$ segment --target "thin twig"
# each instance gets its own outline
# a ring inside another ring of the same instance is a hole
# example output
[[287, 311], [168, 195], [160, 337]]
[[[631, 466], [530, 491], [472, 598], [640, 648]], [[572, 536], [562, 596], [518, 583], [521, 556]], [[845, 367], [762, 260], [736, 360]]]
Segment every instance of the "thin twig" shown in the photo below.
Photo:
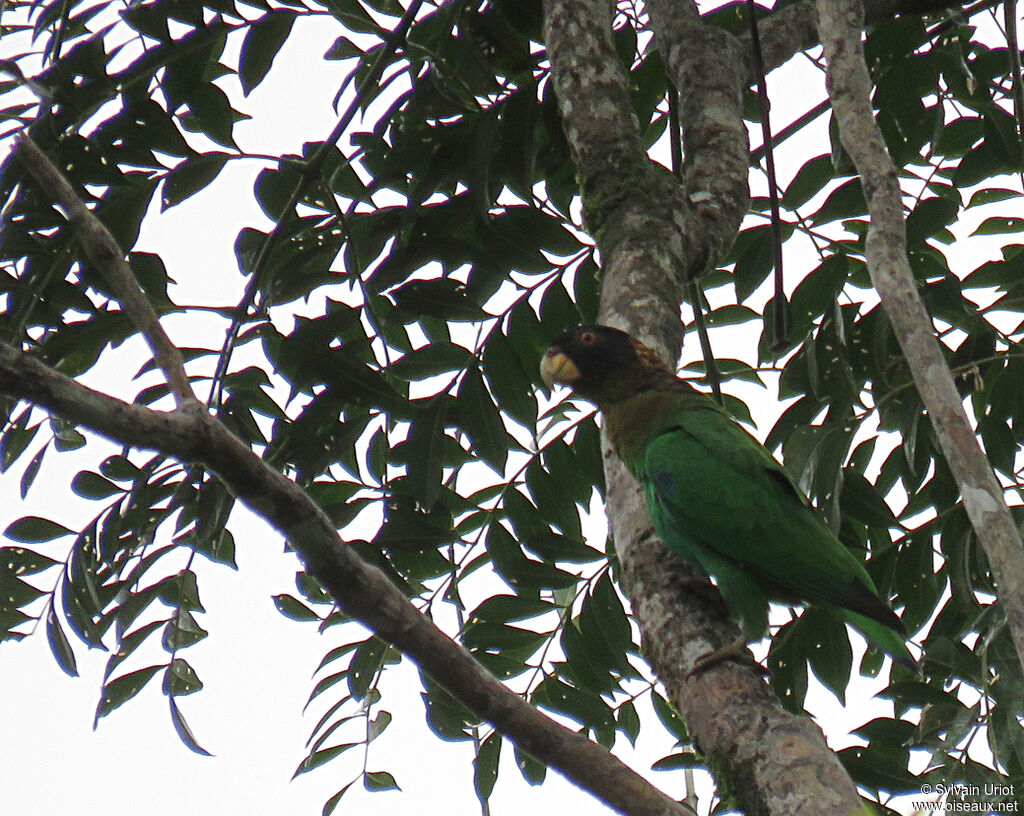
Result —
[[751, 49], [760, 106], [760, 122], [768, 182], [768, 188], [772, 217], [771, 223], [774, 253], [774, 295], [772, 303], [773, 327], [772, 351], [782, 352], [788, 344], [788, 307], [784, 286], [784, 278], [781, 219], [772, 131], [770, 121], [770, 110], [765, 73], [765, 66], [761, 46], [754, 0], [747, 0]]
[[[704, 301], [699, 283], [696, 279], [690, 279], [687, 284], [687, 295], [691, 302], [693, 312], [703, 359], [705, 363], [705, 373], [716, 401], [724, 407], [724, 401], [721, 389], [721, 377], [714, 356], [703, 308]], [[678, 91], [670, 85], [668, 93], [671, 160], [673, 173], [682, 180], [683, 168], [682, 144], [679, 121], [678, 100]]]
[[124, 253], [108, 229], [93, 212], [88, 209], [64, 175], [26, 132], [17, 138], [17, 148], [20, 159], [39, 185], [64, 211], [71, 227], [81, 241], [85, 254], [111, 287], [122, 309], [146, 340], [156, 363], [163, 373], [178, 408], [194, 407], [199, 404], [189, 382], [180, 350], [171, 341], [160, 324], [158, 316], [124, 257]]
[[758, 163], [765, 155], [771, 147], [776, 146], [802, 131], [804, 127], [831, 110], [831, 102], [826, 98], [773, 135], [773, 145], [763, 144], [751, 149], [751, 158]]

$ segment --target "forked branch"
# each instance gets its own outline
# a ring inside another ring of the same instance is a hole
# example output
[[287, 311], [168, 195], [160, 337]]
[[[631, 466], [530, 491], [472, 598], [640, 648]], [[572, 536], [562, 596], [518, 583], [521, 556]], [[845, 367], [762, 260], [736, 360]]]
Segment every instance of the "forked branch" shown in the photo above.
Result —
[[93, 212], [87, 208], [61, 171], [25, 132], [17, 138], [17, 149], [24, 165], [45, 193], [49, 195], [67, 216], [69, 224], [76, 234], [88, 259], [112, 289], [120, 306], [147, 342], [157, 365], [163, 373], [179, 409], [198, 407], [198, 402], [189, 382], [180, 350], [173, 344], [160, 323], [159, 318], [135, 277], [113, 235]]

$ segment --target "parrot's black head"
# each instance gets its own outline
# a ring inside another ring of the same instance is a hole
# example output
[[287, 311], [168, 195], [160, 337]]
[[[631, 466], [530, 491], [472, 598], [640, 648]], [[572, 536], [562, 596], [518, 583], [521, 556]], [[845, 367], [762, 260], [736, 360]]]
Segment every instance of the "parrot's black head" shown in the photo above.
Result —
[[612, 404], [643, 389], [653, 373], [660, 379], [666, 376], [676, 380], [651, 349], [625, 332], [604, 325], [582, 325], [567, 330], [558, 336], [546, 350], [540, 366], [542, 378], [549, 388], [556, 384], [568, 386], [581, 396], [602, 407]]

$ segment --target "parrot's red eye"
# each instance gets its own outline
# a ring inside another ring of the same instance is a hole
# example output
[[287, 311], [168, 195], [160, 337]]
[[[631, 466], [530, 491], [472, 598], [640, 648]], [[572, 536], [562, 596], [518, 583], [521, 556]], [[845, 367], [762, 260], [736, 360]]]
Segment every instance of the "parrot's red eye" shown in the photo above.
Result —
[[590, 331], [583, 331], [579, 336], [579, 340], [582, 345], [590, 346], [596, 343], [597, 339], [596, 335]]

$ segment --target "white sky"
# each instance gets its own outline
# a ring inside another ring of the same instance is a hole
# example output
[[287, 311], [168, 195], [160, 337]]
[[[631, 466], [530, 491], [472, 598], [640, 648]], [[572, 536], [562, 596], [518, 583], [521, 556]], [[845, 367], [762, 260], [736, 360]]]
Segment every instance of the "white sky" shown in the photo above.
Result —
[[[198, 560], [200, 592], [207, 611], [198, 620], [211, 636], [183, 653], [206, 683], [203, 692], [178, 700], [199, 742], [216, 756], [207, 759], [188, 752], [173, 731], [157, 676], [144, 691], [91, 729], [107, 654], [89, 651], [73, 638], [81, 678], [69, 679], [55, 665], [43, 633], [0, 647], [0, 769], [0, 814], [98, 814], [126, 816], [142, 807], [148, 815], [277, 813], [319, 814], [324, 801], [358, 773], [360, 748], [290, 783], [290, 776], [305, 754], [304, 742], [331, 697], [327, 695], [302, 714], [319, 658], [346, 636], [337, 627], [318, 637], [313, 626], [284, 619], [274, 608], [270, 595], [294, 590], [295, 556], [284, 554], [280, 537], [246, 512], [237, 508], [231, 522], [237, 545], [238, 572]], [[407, 662], [384, 673], [382, 706], [395, 714], [391, 728], [370, 747], [369, 769], [393, 771], [403, 792], [368, 794], [357, 783], [347, 794], [337, 812], [367, 814], [398, 809], [425, 814], [479, 812], [472, 786], [471, 744], [441, 742], [426, 728], [415, 669]], [[209, 191], [147, 221], [137, 249], [159, 251], [179, 286], [172, 295], [177, 302], [234, 304], [243, 286], [231, 247], [241, 226], [267, 226], [250, 193], [258, 162], [232, 161]], [[323, 138], [335, 123], [330, 103], [348, 66], [319, 61], [338, 33], [331, 27], [300, 20], [269, 77], [243, 105], [254, 118], [235, 127], [242, 148], [269, 154], [298, 151], [303, 141]], [[102, 506], [71, 495], [68, 483], [77, 470], [99, 461], [90, 445], [88, 455], [49, 455], [26, 503], [17, 496], [18, 467], [0, 480], [0, 531], [23, 514], [49, 515], [76, 529]], [[553, 774], [539, 789], [527, 786], [513, 766], [511, 745], [504, 745], [500, 779], [491, 801], [493, 814], [537, 808], [550, 812], [605, 813], [609, 810]], [[848, 730], [891, 709], [870, 697], [882, 684], [860, 681], [845, 712], [827, 692], [813, 694], [813, 707], [835, 748], [850, 744]], [[799, 59], [770, 78], [776, 130], [803, 112], [822, 77]], [[173, 340], [184, 345], [220, 344], [221, 323], [193, 315], [165, 320]], [[98, 388], [140, 365], [140, 344], [129, 342], [87, 377]], [[827, 140], [812, 146], [793, 140], [778, 150], [783, 185], [808, 156], [827, 151]], [[641, 750], [633, 753], [621, 738], [615, 750], [642, 773], [672, 746], [641, 737]], [[764, 435], [781, 409], [772, 391], [743, 391]], [[685, 794], [682, 772], [646, 773], [659, 787], [677, 798]], [[744, 349], [728, 350], [716, 344], [716, 354], [753, 360], [749, 335]], [[792, 279], [817, 261], [787, 256]], [[149, 652], [155, 663], [167, 659], [158, 649]], [[698, 358], [699, 352], [689, 345], [684, 359]], [[603, 536], [600, 520], [590, 526]], [[827, 119], [816, 123], [819, 138]]]

